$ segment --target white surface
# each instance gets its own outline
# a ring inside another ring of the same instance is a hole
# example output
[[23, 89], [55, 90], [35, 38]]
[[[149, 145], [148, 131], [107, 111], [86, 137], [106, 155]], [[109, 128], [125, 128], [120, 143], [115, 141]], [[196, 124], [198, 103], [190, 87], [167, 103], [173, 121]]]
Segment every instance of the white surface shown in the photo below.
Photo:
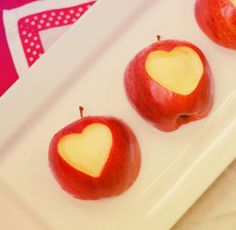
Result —
[[236, 188], [236, 160], [235, 159], [233, 163], [224, 172], [192, 207], [187, 212], [175, 226], [172, 230], [195, 230], [206, 229], [204, 230], [212, 229], [231, 230], [236, 229], [236, 202], [235, 198]]
[[36, 230], [47, 229], [47, 227], [44, 222], [43, 220], [38, 219], [38, 217], [33, 214], [21, 201], [22, 200], [18, 200], [16, 194], [12, 191], [5, 187], [3, 182], [1, 180], [0, 191], [0, 201], [1, 205], [0, 212], [1, 219], [0, 224], [0, 229], [8, 230], [19, 229], [25, 229]]
[[[193, 11], [194, 1], [179, 0], [151, 1], [147, 5], [145, 0], [118, 1], [100, 0], [37, 64], [33, 66], [26, 76], [25, 81], [19, 81], [1, 100], [0, 113], [5, 115], [0, 121], [0, 152], [4, 153], [0, 159], [0, 177], [10, 189], [17, 191], [19, 199], [53, 228], [59, 230], [80, 228], [84, 230], [97, 229], [105, 230], [110, 229], [169, 229], [236, 156], [233, 150], [236, 129], [235, 118], [236, 112], [235, 77], [235, 53], [216, 46], [203, 35], [194, 20]], [[185, 126], [172, 133], [164, 133], [156, 130], [140, 118], [131, 107], [126, 98], [123, 85], [123, 73], [128, 62], [138, 50], [155, 41], [156, 34], [160, 34], [164, 38], [176, 38], [188, 40], [201, 48], [209, 60], [215, 80], [216, 92], [215, 104], [212, 112], [208, 118]], [[142, 151], [142, 166], [140, 175], [132, 188], [120, 197], [93, 202], [80, 201], [69, 196], [60, 189], [48, 169], [47, 154], [48, 144], [53, 134], [62, 127], [79, 118], [79, 105], [85, 106], [85, 114], [113, 115], [124, 119], [131, 127], [139, 139]], [[96, 40], [94, 33], [96, 27]]]

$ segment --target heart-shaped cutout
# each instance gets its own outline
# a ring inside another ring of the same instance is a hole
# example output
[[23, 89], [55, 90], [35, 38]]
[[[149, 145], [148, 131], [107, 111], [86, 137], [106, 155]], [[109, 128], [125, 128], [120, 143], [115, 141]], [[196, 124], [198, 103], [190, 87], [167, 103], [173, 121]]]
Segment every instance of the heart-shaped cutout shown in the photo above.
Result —
[[199, 56], [192, 48], [184, 46], [180, 46], [175, 48], [168, 52], [167, 51], [159, 50], [151, 52], [148, 56], [145, 63], [145, 67], [146, 71], [151, 78], [163, 87], [173, 92], [183, 95], [187, 95], [191, 93], [197, 86], [202, 76], [203, 72], [203, 65], [201, 60]]
[[78, 134], [77, 133], [73, 134], [66, 135], [59, 140], [58, 147], [58, 151], [61, 157], [69, 164], [73, 167], [80, 171], [85, 173], [93, 177], [99, 177], [104, 166], [109, 156], [110, 151], [112, 144], [112, 134], [109, 128], [105, 125], [98, 123], [93, 124], [89, 125], [84, 129], [82, 133]]
[[230, 0], [232, 4], [236, 7], [236, 0]]

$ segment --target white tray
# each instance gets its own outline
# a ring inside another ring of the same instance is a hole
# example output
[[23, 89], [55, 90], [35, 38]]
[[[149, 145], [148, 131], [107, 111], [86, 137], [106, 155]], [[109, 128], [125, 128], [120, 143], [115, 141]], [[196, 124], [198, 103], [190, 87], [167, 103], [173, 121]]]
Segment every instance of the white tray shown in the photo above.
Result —
[[[236, 95], [235, 91], [236, 79], [236, 71], [235, 67], [236, 53], [216, 46], [200, 30], [195, 22], [193, 12], [194, 0], [134, 0], [124, 1], [99, 0], [85, 16], [78, 21], [68, 33], [28, 71], [23, 80], [19, 81], [0, 101], [0, 194], [11, 195], [23, 212], [27, 212], [28, 217], [43, 229], [72, 230], [77, 229], [90, 230], [94, 229], [105, 230], [169, 229], [220, 174], [236, 157], [234, 138], [236, 134]], [[137, 51], [155, 41], [157, 33], [161, 35], [163, 39], [168, 38], [184, 39], [194, 43], [202, 49], [209, 60], [214, 75], [216, 92], [215, 103], [212, 113], [205, 119], [185, 126], [172, 133], [163, 133], [153, 128], [137, 115], [126, 100], [123, 84], [123, 73], [128, 62]], [[95, 201], [83, 201], [75, 199], [63, 192], [55, 181], [48, 167], [47, 154], [49, 142], [53, 134], [65, 125], [79, 118], [79, 105], [85, 106], [85, 115], [113, 115], [121, 118], [129, 124], [139, 139], [142, 151], [142, 165], [141, 172], [136, 182], [128, 191], [119, 197]], [[10, 214], [2, 212], [1, 216]]]

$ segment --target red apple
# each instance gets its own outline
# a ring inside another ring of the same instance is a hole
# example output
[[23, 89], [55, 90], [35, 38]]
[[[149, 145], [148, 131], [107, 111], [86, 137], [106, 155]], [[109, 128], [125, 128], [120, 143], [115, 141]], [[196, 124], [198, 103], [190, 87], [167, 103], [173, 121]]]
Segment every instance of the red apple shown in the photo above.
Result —
[[113, 117], [92, 116], [88, 116], [74, 122], [59, 131], [51, 140], [49, 151], [49, 165], [56, 179], [63, 189], [72, 195], [78, 198], [88, 200], [94, 200], [106, 197], [115, 196], [120, 194], [126, 190], [132, 185], [139, 173], [141, 161], [140, 156], [140, 149], [136, 137], [128, 126], [122, 121]]
[[127, 95], [132, 105], [139, 114], [157, 128], [163, 131], [173, 131], [183, 124], [206, 117], [212, 108], [213, 100], [213, 86], [211, 72], [207, 61], [201, 50], [194, 45], [186, 41], [170, 40], [163, 40], [152, 44], [139, 52], [131, 61], [126, 69], [124, 82]]
[[236, 49], [236, 0], [197, 0], [195, 7], [195, 16], [198, 23], [201, 28], [208, 37], [218, 44], [227, 48]]

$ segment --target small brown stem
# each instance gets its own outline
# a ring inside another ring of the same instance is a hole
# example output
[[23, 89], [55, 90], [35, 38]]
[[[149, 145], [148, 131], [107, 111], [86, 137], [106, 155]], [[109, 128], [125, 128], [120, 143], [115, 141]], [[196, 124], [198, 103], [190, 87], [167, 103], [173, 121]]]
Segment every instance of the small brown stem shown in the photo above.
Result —
[[160, 41], [161, 37], [160, 35], [157, 35], [157, 41]]
[[79, 106], [80, 113], [80, 117], [83, 118], [83, 114], [84, 108], [81, 106]]

